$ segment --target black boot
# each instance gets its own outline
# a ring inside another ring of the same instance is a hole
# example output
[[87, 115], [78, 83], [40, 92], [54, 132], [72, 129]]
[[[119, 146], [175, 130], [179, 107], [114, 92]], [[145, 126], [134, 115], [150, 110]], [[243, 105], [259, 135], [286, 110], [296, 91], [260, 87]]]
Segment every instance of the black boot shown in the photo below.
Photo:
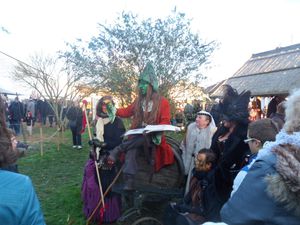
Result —
[[123, 189], [127, 191], [135, 190], [134, 189], [134, 175], [132, 174], [124, 173], [123, 175], [124, 183], [124, 187]]

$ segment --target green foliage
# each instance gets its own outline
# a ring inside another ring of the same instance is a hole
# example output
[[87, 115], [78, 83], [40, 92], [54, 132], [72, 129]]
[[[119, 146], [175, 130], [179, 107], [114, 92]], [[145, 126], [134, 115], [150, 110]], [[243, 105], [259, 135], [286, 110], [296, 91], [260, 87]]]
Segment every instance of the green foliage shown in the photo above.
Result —
[[201, 40], [199, 36], [191, 31], [191, 20], [186, 18], [185, 14], [174, 11], [167, 18], [154, 20], [149, 18], [141, 20], [137, 16], [124, 12], [118, 17], [115, 23], [111, 25], [103, 24], [99, 24], [99, 35], [91, 38], [90, 42], [86, 45], [80, 39], [74, 44], [70, 44], [70, 49], [62, 55], [73, 69], [74, 72], [85, 76], [92, 80], [91, 84], [96, 88], [108, 91], [118, 97], [124, 102], [131, 102], [132, 94], [136, 86], [137, 77], [145, 66], [147, 62], [151, 61], [155, 67], [162, 94], [167, 94], [174, 85], [181, 81], [187, 82], [193, 79], [200, 79], [202, 76], [199, 71], [201, 65], [207, 62], [216, 45], [214, 41], [207, 43]]

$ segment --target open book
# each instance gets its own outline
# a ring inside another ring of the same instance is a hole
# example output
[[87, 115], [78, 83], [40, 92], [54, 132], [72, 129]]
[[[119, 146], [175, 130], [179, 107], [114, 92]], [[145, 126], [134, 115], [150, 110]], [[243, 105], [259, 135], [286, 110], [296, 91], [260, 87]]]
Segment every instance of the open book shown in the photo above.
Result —
[[126, 136], [134, 134], [143, 134], [144, 132], [147, 133], [162, 131], [180, 131], [180, 128], [176, 126], [165, 124], [167, 125], [148, 125], [144, 128], [132, 129], [127, 131], [123, 136]]

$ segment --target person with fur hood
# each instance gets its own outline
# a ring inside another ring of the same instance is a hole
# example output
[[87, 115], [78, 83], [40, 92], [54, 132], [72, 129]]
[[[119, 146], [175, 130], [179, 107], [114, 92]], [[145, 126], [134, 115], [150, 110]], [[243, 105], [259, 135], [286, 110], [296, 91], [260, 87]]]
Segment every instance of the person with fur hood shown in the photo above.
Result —
[[282, 130], [276, 136], [276, 140], [259, 151], [257, 158], [237, 191], [223, 207], [221, 211], [221, 217], [223, 222], [230, 224], [284, 224], [295, 225], [300, 223], [300, 132], [300, 89], [290, 95], [286, 104], [286, 121]]

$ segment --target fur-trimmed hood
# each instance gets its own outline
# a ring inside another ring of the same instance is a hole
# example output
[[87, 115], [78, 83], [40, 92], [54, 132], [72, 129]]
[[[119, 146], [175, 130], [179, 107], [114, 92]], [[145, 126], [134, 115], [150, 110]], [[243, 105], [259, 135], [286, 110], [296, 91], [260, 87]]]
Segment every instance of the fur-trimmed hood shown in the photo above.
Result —
[[300, 217], [300, 132], [295, 132], [292, 134], [288, 134], [282, 130], [276, 137], [276, 141], [274, 142], [265, 149], [261, 153], [258, 157], [262, 157], [262, 155], [275, 154], [276, 158], [276, 164], [275, 168], [277, 173], [269, 175], [265, 178], [267, 182], [267, 191], [270, 196], [275, 199], [276, 202], [282, 203], [287, 210]]

